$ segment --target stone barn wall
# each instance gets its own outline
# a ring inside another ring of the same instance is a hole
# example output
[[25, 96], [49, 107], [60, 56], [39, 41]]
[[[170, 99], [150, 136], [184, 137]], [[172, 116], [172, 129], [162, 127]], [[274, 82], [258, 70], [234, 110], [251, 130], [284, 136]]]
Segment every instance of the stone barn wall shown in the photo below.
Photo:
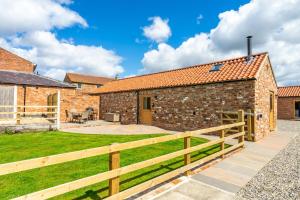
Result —
[[[178, 130], [178, 131], [199, 129], [213, 126], [220, 125], [220, 115], [219, 111], [224, 110], [229, 110], [229, 111], [241, 109], [254, 109], [255, 100], [254, 87], [255, 87], [254, 80], [249, 81], [231, 82], [201, 85], [148, 90], [139, 91], [140, 96], [146, 94], [152, 96], [152, 124], [159, 127], [170, 130]], [[137, 122], [137, 92], [122, 92], [120, 93], [101, 94], [100, 115], [102, 115], [107, 112], [115, 112], [120, 114], [122, 124], [132, 124]]]
[[255, 110], [257, 114], [261, 114], [262, 118], [258, 119], [256, 122], [256, 131], [255, 140], [259, 140], [265, 136], [270, 134], [270, 91], [274, 92], [275, 97], [274, 108], [275, 122], [275, 126], [276, 128], [277, 114], [277, 86], [275, 80], [273, 76], [271, 67], [269, 62], [265, 62], [267, 63], [262, 67], [257, 80], [255, 83]]
[[100, 118], [104, 114], [110, 112], [115, 113], [119, 113], [120, 115], [120, 119], [122, 124], [136, 124], [137, 122], [137, 93], [135, 92], [121, 92], [123, 93], [118, 93], [104, 94], [100, 96], [101, 101], [100, 102]]
[[210, 84], [192, 86], [150, 90], [139, 92], [142, 94], [146, 94], [151, 96], [153, 100], [152, 103], [152, 125], [167, 129], [181, 131], [212, 127], [213, 126], [221, 125], [220, 115], [220, 111], [224, 110], [229, 111], [235, 111], [239, 109], [254, 109], [254, 81], [245, 81], [241, 82], [233, 82]]

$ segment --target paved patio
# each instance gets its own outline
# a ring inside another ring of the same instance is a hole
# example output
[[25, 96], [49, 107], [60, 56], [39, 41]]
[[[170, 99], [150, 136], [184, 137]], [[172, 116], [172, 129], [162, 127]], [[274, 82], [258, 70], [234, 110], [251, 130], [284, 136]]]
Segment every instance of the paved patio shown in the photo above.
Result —
[[229, 199], [233, 199], [236, 193], [242, 188], [278, 153], [285, 148], [288, 143], [300, 133], [300, 121], [286, 121], [278, 120], [278, 131], [255, 143], [250, 142], [246, 142], [246, 148], [239, 152], [204, 170], [199, 173], [189, 177], [182, 177], [182, 182], [176, 186], [174, 186], [163, 193], [162, 191], [158, 196], [153, 190], [151, 195], [147, 194], [138, 199], [147, 199], [166, 200], [170, 199], [175, 200], [192, 200]]
[[107, 122], [100, 120], [94, 122], [94, 124], [84, 124], [82, 125], [74, 124], [74, 126], [71, 124], [62, 125], [61, 131], [68, 132], [76, 133], [89, 134], [101, 134], [122, 135], [143, 134], [152, 134], [171, 133], [175, 133], [177, 132], [165, 130], [157, 127], [137, 124], [127, 125], [120, 125], [119, 123], [115, 123]]

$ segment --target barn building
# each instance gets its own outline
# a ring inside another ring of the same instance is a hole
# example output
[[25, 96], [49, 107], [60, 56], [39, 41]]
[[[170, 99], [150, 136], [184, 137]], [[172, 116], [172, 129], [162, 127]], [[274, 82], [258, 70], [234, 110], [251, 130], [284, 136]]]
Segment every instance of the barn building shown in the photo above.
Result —
[[291, 86], [287, 87], [279, 87], [278, 90], [278, 118], [280, 119], [293, 120], [300, 120], [300, 86]]
[[[58, 93], [59, 94], [60, 108], [60, 118], [63, 122], [67, 120], [67, 116], [66, 111], [77, 110], [78, 112], [83, 111], [88, 107], [92, 107], [96, 110], [99, 110], [99, 98], [88, 94], [83, 91], [77, 89], [72, 84], [66, 83], [40, 75], [35, 72], [36, 68], [36, 65], [25, 59], [2, 48], [0, 48], [0, 112], [16, 112], [18, 106], [23, 106], [21, 111], [24, 112], [37, 110], [37, 108], [26, 108], [26, 106], [45, 106], [49, 105], [49, 97], [53, 98], [51, 99], [52, 104], [55, 97], [57, 102]], [[17, 117], [10, 114], [0, 114], [0, 121], [9, 118]], [[5, 107], [10, 106], [12, 107]]]
[[225, 111], [250, 110], [254, 113], [255, 125], [253, 139], [257, 141], [275, 129], [277, 116], [277, 86], [268, 53], [261, 53], [253, 55], [250, 52], [247, 56], [177, 69], [173, 70], [127, 78], [109, 82], [95, 92], [100, 98], [100, 115], [103, 119], [104, 113], [119, 113], [121, 124], [145, 124], [152, 125], [170, 130], [184, 131], [210, 127], [220, 125], [221, 121], [220, 116], [220, 112]]
[[109, 78], [107, 77], [95, 76], [83, 74], [73, 73], [66, 73], [64, 80], [64, 82], [69, 83], [74, 85], [79, 89], [85, 92], [91, 92], [98, 88], [102, 87], [105, 83], [115, 80], [116, 79]]

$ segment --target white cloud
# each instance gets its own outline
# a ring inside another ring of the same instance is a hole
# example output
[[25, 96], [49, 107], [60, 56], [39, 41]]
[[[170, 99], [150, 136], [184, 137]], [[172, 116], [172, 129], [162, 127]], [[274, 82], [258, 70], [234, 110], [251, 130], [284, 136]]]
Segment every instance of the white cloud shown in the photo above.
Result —
[[56, 80], [64, 80], [65, 75], [67, 71], [66, 71], [63, 69], [57, 69], [53, 68], [49, 70], [44, 73], [45, 76], [48, 77], [49, 77]]
[[226, 57], [245, 55], [246, 47], [244, 38], [248, 35], [254, 35], [253, 42], [254, 52], [269, 51], [271, 59], [279, 85], [293, 84], [299, 82], [300, 76], [300, 58], [298, 55], [300, 51], [300, 13], [298, 8], [300, 7], [300, 0], [273, 0], [271, 4], [269, 0], [252, 0], [251, 2], [242, 6], [237, 10], [232, 10], [224, 12], [219, 15], [220, 20], [217, 26], [208, 33], [199, 33], [183, 42], [179, 47], [175, 48], [165, 44], [159, 45], [157, 49], [145, 53], [142, 61], [145, 71], [157, 71], [182, 66], [201, 63]]
[[153, 17], [149, 18], [149, 21], [152, 21], [152, 24], [148, 26], [143, 27], [143, 35], [149, 39], [158, 43], [160, 43], [168, 40], [168, 38], [172, 35], [171, 30], [168, 24], [168, 19], [162, 19], [161, 17], [155, 16], [157, 17]]
[[16, 1], [6, 0], [0, 0], [0, 46], [9, 50], [37, 64], [39, 72], [50, 77], [62, 80], [66, 71], [70, 71], [84, 73], [114, 77], [114, 75], [124, 71], [121, 66], [122, 58], [112, 51], [106, 49], [101, 46], [95, 46], [79, 45], [71, 38], [58, 40], [55, 34], [51, 33], [51, 30], [58, 28], [62, 29], [68, 27], [78, 24], [84, 27], [88, 26], [86, 21], [79, 14], [74, 11], [70, 10], [67, 6], [72, 3], [72, 0], [20, 0]]
[[83, 27], [87, 27], [87, 22], [77, 13], [64, 6], [71, 3], [71, 1], [65, 0], [61, 1], [49, 0], [20, 0], [16, 1], [6, 0], [0, 0], [0, 35], [8, 35], [18, 33], [40, 30], [50, 30], [53, 28], [63, 28], [68, 27], [74, 24], [79, 24], [83, 26]]
[[47, 74], [54, 78], [54, 74], [62, 73], [64, 71], [73, 71], [113, 77], [115, 74], [122, 73], [123, 69], [120, 64], [123, 59], [113, 51], [107, 50], [100, 46], [75, 45], [65, 40], [59, 41], [53, 33], [42, 31], [37, 31], [35, 32], [28, 33], [11, 41], [11, 46], [16, 48], [9, 48], [13, 51], [19, 54], [38, 64], [40, 70], [45, 74]]
[[196, 23], [199, 24], [200, 24], [202, 19], [203, 19], [203, 15], [201, 14], [197, 16], [199, 17], [196, 18]]

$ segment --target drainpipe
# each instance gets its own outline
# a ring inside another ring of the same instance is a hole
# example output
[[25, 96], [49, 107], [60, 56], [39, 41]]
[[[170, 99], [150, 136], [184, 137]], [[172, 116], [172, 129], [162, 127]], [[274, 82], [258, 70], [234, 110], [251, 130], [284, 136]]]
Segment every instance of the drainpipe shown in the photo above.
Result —
[[137, 114], [136, 119], [137, 120], [136, 123], [139, 124], [139, 91], [136, 91], [137, 99], [137, 107], [136, 105], [137, 109], [137, 113], [136, 116]]

